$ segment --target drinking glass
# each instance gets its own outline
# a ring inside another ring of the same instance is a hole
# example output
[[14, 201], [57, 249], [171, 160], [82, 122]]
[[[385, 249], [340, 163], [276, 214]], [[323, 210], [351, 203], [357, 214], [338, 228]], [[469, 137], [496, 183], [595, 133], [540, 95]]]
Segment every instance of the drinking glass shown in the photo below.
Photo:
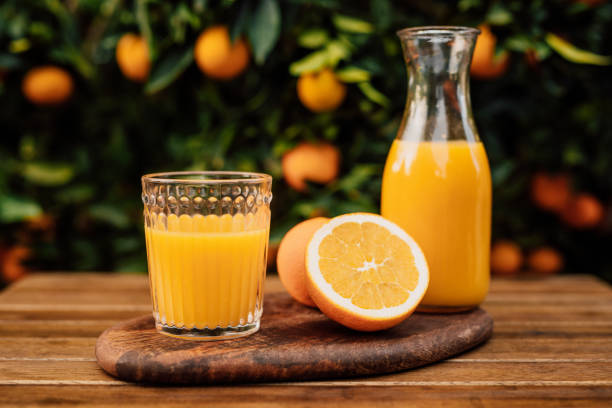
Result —
[[142, 200], [144, 204], [144, 217], [150, 288], [156, 327], [159, 332], [176, 337], [205, 340], [228, 339], [252, 334], [259, 329], [262, 307], [270, 221], [271, 176], [259, 173], [233, 172], [206, 172], [178, 172], [149, 174], [142, 177]]

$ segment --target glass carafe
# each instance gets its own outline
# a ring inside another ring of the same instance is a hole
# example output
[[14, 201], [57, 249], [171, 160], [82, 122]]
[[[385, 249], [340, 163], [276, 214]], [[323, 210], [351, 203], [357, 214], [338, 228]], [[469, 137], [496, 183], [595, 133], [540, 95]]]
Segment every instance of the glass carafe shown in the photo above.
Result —
[[418, 310], [436, 312], [455, 312], [474, 308], [483, 301], [488, 291], [490, 274], [489, 266], [491, 218], [491, 180], [488, 160], [473, 120], [469, 92], [469, 67], [476, 38], [480, 30], [466, 27], [419, 27], [401, 30], [397, 33], [401, 41], [408, 73], [408, 95], [402, 122], [387, 158], [383, 178], [381, 204], [381, 214], [403, 227], [419, 244], [425, 253], [430, 271], [430, 285]]

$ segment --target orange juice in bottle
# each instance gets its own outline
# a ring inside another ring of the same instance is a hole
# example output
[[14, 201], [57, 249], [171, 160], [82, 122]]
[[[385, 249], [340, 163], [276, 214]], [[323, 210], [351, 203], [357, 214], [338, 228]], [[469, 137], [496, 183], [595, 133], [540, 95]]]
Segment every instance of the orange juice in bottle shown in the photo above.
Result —
[[381, 210], [383, 216], [399, 224], [418, 242], [425, 254], [430, 270], [430, 283], [420, 307], [421, 311], [448, 312], [466, 310], [476, 307], [483, 301], [488, 291], [491, 218], [491, 176], [486, 153], [473, 121], [469, 96], [469, 64], [478, 29], [463, 27], [422, 27], [403, 30], [398, 33], [401, 40], [408, 69], [409, 80], [407, 105], [399, 131], [388, 155], [383, 176]]

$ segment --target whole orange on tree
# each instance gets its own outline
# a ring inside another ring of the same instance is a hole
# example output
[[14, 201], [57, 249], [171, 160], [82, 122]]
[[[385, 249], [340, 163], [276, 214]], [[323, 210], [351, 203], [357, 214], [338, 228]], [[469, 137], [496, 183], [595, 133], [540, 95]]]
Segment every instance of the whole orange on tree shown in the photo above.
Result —
[[224, 80], [229, 80], [241, 74], [248, 67], [250, 58], [249, 49], [246, 42], [243, 38], [238, 38], [232, 43], [227, 27], [223, 25], [215, 25], [204, 30], [199, 36], [195, 45], [194, 56], [197, 65], [203, 73], [212, 78]]
[[504, 74], [508, 66], [510, 57], [507, 51], [502, 52], [500, 55], [496, 55], [496, 49], [497, 39], [487, 24], [477, 26], [481, 31], [476, 43], [471, 64], [470, 72], [472, 76], [481, 79], [491, 79], [496, 78]]
[[307, 186], [306, 181], [310, 181], [322, 184], [326, 184], [336, 179], [339, 173], [340, 159], [340, 152], [334, 145], [327, 143], [316, 143], [305, 142], [298, 145], [284, 154], [282, 158], [282, 169], [284, 177], [289, 186], [298, 191], [307, 191]]
[[143, 82], [147, 80], [150, 71], [151, 65], [149, 49], [146, 40], [141, 36], [131, 33], [127, 33], [122, 36], [117, 44], [115, 56], [119, 67], [124, 76], [133, 81], [138, 82]]
[[22, 91], [24, 95], [30, 102], [41, 105], [55, 105], [66, 101], [72, 94], [74, 86], [71, 75], [64, 69], [56, 66], [49, 65], [34, 68], [28, 71], [22, 82]]
[[592, 228], [595, 227], [601, 223], [604, 217], [605, 211], [603, 206], [599, 200], [591, 194], [581, 193], [572, 198], [563, 209], [561, 216], [565, 223], [575, 228], [580, 229]]
[[28, 268], [23, 264], [31, 255], [31, 250], [27, 247], [20, 245], [16, 245], [5, 250], [0, 247], [0, 270], [3, 280], [8, 283], [13, 282], [25, 276], [28, 272]]
[[310, 110], [315, 113], [332, 111], [339, 107], [346, 97], [346, 87], [338, 78], [332, 70], [327, 67], [318, 72], [311, 72], [301, 74], [297, 82], [297, 90], [298, 96], [303, 105]]
[[560, 252], [551, 247], [545, 246], [536, 249], [530, 253], [527, 259], [527, 264], [532, 271], [544, 274], [553, 274], [561, 270], [564, 265], [564, 259]]
[[490, 262], [492, 271], [497, 274], [504, 275], [513, 274], [519, 271], [523, 263], [523, 256], [520, 247], [514, 242], [506, 240], [501, 240], [494, 243], [491, 250], [491, 257]]
[[534, 203], [542, 209], [554, 212], [559, 212], [563, 210], [571, 197], [570, 180], [568, 176], [563, 174], [557, 174], [537, 173], [532, 177], [531, 184], [531, 196]]

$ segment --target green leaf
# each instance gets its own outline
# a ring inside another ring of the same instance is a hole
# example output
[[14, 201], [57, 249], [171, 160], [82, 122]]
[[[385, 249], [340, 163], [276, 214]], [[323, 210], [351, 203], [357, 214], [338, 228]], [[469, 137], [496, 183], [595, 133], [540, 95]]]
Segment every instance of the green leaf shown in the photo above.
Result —
[[100, 204], [96, 205], [92, 205], [89, 209], [89, 215], [94, 219], [111, 225], [117, 228], [122, 229], [129, 227], [130, 224], [129, 219], [125, 212], [114, 206], [106, 204]]
[[281, 14], [280, 9], [276, 0], [261, 0], [252, 17], [248, 29], [248, 34], [253, 50], [254, 59], [257, 64], [262, 64], [271, 50], [272, 50], [278, 39], [280, 33], [281, 23]]
[[147, 6], [148, 0], [136, 0], [136, 9], [135, 13], [140, 32], [146, 40], [149, 50], [151, 61], [155, 61], [157, 57], [157, 49], [151, 27]]
[[168, 18], [171, 30], [170, 31], [173, 42], [184, 44], [186, 32], [188, 26], [194, 29], [199, 29], [200, 25], [200, 20], [185, 3], [180, 3]]
[[355, 66], [348, 66], [335, 72], [336, 74], [341, 81], [346, 83], [350, 83], [359, 82], [369, 81], [371, 76], [369, 72], [365, 70]]
[[367, 182], [375, 175], [379, 175], [381, 170], [379, 165], [362, 164], [354, 166], [350, 172], [340, 180], [338, 184], [338, 188], [343, 191], [348, 192], [359, 189], [363, 184]]
[[23, 220], [41, 215], [43, 211], [40, 205], [34, 201], [28, 198], [15, 196], [12, 195], [0, 194], [0, 221], [6, 223], [23, 221]]
[[328, 58], [326, 50], [321, 50], [309, 54], [303, 58], [297, 61], [292, 63], [289, 68], [290, 73], [295, 76], [299, 76], [303, 73], [310, 72], [315, 72], [325, 67], [328, 62]]
[[238, 14], [232, 25], [230, 32], [230, 36], [232, 43], [243, 34], [248, 23], [251, 18], [251, 1], [242, 1]]
[[67, 8], [65, 4], [59, 0], [45, 0], [44, 2], [46, 9], [55, 15], [60, 24], [63, 33], [63, 37], [72, 45], [76, 45], [79, 41], [79, 37], [77, 25], [77, 20], [71, 12]]
[[563, 152], [563, 162], [570, 166], [575, 166], [580, 164], [584, 162], [586, 158], [578, 145], [570, 145], [566, 146]]
[[178, 78], [187, 68], [192, 62], [194, 58], [193, 53], [193, 46], [190, 46], [182, 50], [174, 52], [165, 57], [153, 71], [145, 87], [145, 92], [148, 94], [153, 94], [165, 88]]
[[367, 200], [362, 199], [360, 200], [351, 199], [350, 201], [344, 201], [339, 203], [330, 216], [334, 216], [342, 214], [358, 212], [363, 212], [376, 213], [378, 210], [377, 206]]
[[21, 38], [27, 35], [28, 27], [30, 23], [30, 19], [25, 11], [17, 14], [10, 13], [9, 16], [3, 16], [2, 27], [2, 31], [7, 32], [5, 33], [13, 39]]
[[320, 70], [324, 67], [334, 67], [343, 59], [347, 59], [351, 54], [350, 45], [343, 41], [339, 40], [334, 40], [327, 43], [327, 45], [324, 49], [310, 53], [303, 58], [293, 63], [289, 66], [289, 72], [293, 75], [297, 76], [307, 72], [315, 72]]
[[50, 53], [53, 59], [59, 60], [59, 61], [71, 64], [82, 76], [89, 79], [93, 77], [95, 72], [95, 68], [91, 61], [85, 57], [79, 48], [71, 45], [66, 45], [53, 49]]
[[20, 155], [23, 160], [31, 160], [35, 158], [38, 153], [40, 149], [36, 139], [33, 135], [29, 134], [24, 134], [21, 139], [19, 149]]
[[492, 25], [502, 26], [510, 24], [513, 20], [513, 16], [511, 12], [505, 8], [502, 2], [495, 2], [491, 7], [488, 12], [486, 17], [486, 21]]
[[390, 0], [370, 0], [370, 7], [375, 25], [381, 30], [386, 30], [391, 24], [393, 17], [393, 8]]
[[612, 65], [612, 56], [603, 56], [579, 48], [568, 42], [555, 34], [549, 33], [544, 37], [547, 44], [560, 55], [568, 61], [580, 64], [598, 65], [603, 66]]
[[31, 43], [29, 39], [25, 38], [21, 38], [21, 39], [14, 40], [10, 42], [9, 46], [9, 50], [10, 52], [15, 54], [22, 53], [29, 50], [31, 47]]
[[384, 107], [388, 106], [390, 103], [389, 99], [383, 94], [374, 88], [370, 82], [361, 82], [357, 84], [359, 88], [367, 98], [376, 103]]
[[544, 42], [538, 42], [534, 44], [534, 50], [538, 59], [541, 61], [549, 57], [552, 53], [552, 49]]
[[52, 41], [54, 34], [53, 28], [48, 24], [41, 22], [35, 21], [30, 24], [29, 29], [29, 34], [33, 37], [45, 41]]
[[340, 60], [347, 59], [351, 54], [350, 45], [343, 41], [335, 40], [328, 43], [325, 49], [327, 55], [328, 65], [331, 67], [335, 67]]
[[509, 160], [507, 160], [492, 168], [492, 184], [495, 186], [500, 186], [507, 181], [514, 171], [516, 167], [515, 163]]
[[95, 190], [93, 186], [86, 184], [79, 184], [67, 187], [62, 189], [55, 194], [55, 201], [59, 203], [68, 204], [80, 204], [85, 202], [93, 198], [95, 194]]
[[333, 23], [337, 29], [342, 31], [354, 33], [367, 34], [374, 32], [374, 26], [370, 23], [366, 21], [359, 19], [339, 14], [335, 14], [332, 18]]
[[306, 72], [316, 72], [327, 66], [332, 68], [336, 66], [340, 60], [347, 59], [351, 54], [350, 44], [340, 40], [334, 40], [327, 43], [327, 46], [323, 49], [309, 54], [303, 58], [291, 64], [289, 69], [291, 74], [297, 76]]
[[229, 148], [236, 134], [236, 123], [231, 123], [224, 126], [218, 133], [216, 139], [217, 142], [215, 152], [216, 156], [224, 156]]
[[11, 70], [19, 68], [22, 64], [21, 60], [17, 57], [13, 55], [5, 53], [0, 52], [0, 68], [7, 70]]
[[524, 52], [530, 49], [534, 48], [532, 40], [527, 36], [523, 34], [519, 34], [509, 37], [505, 42], [505, 48], [515, 51], [520, 52]]
[[22, 170], [22, 176], [27, 180], [35, 184], [43, 186], [59, 186], [67, 183], [74, 177], [74, 169], [70, 164], [35, 162], [29, 162], [24, 164]]
[[309, 217], [317, 207], [312, 203], [310, 202], [299, 202], [294, 206], [292, 210], [301, 217], [304, 218], [309, 218]]
[[336, 9], [342, 6], [338, 0], [292, 0], [287, 2], [289, 3], [293, 2], [293, 3], [306, 5], [310, 7], [319, 7], [327, 9]]
[[298, 44], [303, 47], [313, 49], [319, 48], [325, 45], [329, 40], [329, 36], [326, 30], [318, 28], [316, 29], [311, 29], [307, 30], [300, 34], [297, 40]]
[[143, 242], [141, 236], [123, 236], [121, 237], [115, 238], [112, 242], [114, 252], [122, 254], [131, 253], [141, 250]]
[[463, 12], [467, 11], [470, 9], [479, 7], [481, 4], [481, 0], [460, 0], [458, 3], [458, 9]]

